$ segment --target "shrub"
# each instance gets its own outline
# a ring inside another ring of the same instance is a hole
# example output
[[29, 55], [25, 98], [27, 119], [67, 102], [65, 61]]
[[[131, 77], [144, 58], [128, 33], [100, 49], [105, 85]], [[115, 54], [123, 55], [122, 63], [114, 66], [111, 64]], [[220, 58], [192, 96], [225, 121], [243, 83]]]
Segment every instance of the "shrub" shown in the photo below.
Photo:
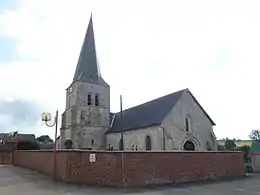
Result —
[[18, 144], [18, 150], [39, 150], [40, 148], [38, 143], [36, 142], [24, 141], [20, 141]]

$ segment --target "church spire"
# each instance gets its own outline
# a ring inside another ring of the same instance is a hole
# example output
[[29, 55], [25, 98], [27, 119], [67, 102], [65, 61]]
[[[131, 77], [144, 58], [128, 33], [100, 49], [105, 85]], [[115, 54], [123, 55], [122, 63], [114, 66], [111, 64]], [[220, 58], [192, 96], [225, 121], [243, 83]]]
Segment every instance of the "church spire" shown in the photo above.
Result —
[[93, 29], [92, 12], [91, 15], [86, 34], [84, 39], [79, 58], [78, 62], [74, 76], [73, 81], [92, 82], [97, 82], [101, 79], [97, 60], [95, 44], [94, 33]]

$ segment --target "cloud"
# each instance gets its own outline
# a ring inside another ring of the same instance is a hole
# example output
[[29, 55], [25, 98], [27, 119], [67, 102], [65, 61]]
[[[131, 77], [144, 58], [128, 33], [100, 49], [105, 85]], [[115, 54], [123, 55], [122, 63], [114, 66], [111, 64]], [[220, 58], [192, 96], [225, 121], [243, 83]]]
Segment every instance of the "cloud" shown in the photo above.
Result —
[[[91, 11], [93, 12], [94, 27], [96, 39], [97, 51], [102, 75], [111, 87], [111, 105], [112, 111], [119, 111], [119, 95], [123, 93], [123, 107], [126, 108], [152, 99], [183, 88], [190, 88], [192, 92], [216, 123], [215, 132], [218, 137], [235, 137], [243, 139], [247, 139], [250, 130], [259, 127], [258, 114], [260, 108], [258, 86], [258, 82], [260, 43], [260, 1], [218, 1], [214, 2], [202, 0], [198, 1], [158, 1], [154, 0], [130, 1], [124, 0], [96, 1], [78, 0], [74, 2], [63, 0], [47, 0], [43, 1], [26, 0], [13, 9], [1, 11], [0, 24], [2, 30], [0, 34], [20, 41], [15, 44], [15, 50], [22, 59], [9, 62], [5, 59], [0, 65], [0, 78], [9, 85], [3, 85], [0, 91], [0, 96], [4, 99], [35, 99], [45, 103], [44, 110], [54, 111], [56, 108], [63, 112], [65, 105], [65, 89], [71, 83], [83, 39]], [[39, 132], [49, 131], [38, 125]], [[9, 61], [15, 57], [8, 57]]]
[[40, 119], [41, 114], [42, 106], [38, 101], [30, 100], [20, 99], [18, 100], [13, 100], [9, 101], [5, 100], [0, 100], [0, 109], [1, 127], [1, 131], [12, 131], [16, 129], [21, 129], [24, 131], [29, 131], [25, 128], [37, 125]]
[[1, 0], [0, 3], [0, 13], [2, 9], [3, 10], [11, 10], [16, 9], [19, 5], [20, 1], [18, 0]]
[[0, 46], [1, 44], [0, 51], [0, 65], [2, 64], [6, 64], [6, 65], [15, 61], [21, 60], [20, 56], [17, 50], [16, 51], [17, 47], [15, 47], [19, 44], [17, 39], [12, 38], [3, 36], [1, 37], [0, 38]]

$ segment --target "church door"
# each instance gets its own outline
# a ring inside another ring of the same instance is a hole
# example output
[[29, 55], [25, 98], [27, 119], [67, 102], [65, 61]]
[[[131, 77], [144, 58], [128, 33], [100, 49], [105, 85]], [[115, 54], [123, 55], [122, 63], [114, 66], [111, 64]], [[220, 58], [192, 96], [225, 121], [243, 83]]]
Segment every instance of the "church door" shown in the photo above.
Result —
[[184, 150], [189, 151], [195, 151], [195, 146], [193, 142], [191, 141], [187, 141], [186, 143], [185, 141], [184, 148], [183, 146]]

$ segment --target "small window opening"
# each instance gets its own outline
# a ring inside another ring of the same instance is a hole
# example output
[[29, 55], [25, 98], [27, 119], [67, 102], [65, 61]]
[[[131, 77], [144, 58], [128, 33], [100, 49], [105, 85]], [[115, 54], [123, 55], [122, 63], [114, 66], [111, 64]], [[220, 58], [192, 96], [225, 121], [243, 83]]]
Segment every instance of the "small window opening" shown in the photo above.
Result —
[[94, 144], [94, 140], [91, 140], [91, 144]]
[[88, 105], [92, 105], [91, 98], [91, 94], [88, 94]]
[[138, 151], [138, 146], [136, 146], [135, 150]]
[[99, 95], [97, 93], [95, 96], [95, 106], [98, 106], [99, 104]]
[[185, 126], [187, 133], [189, 130], [189, 121], [188, 116], [185, 120]]

